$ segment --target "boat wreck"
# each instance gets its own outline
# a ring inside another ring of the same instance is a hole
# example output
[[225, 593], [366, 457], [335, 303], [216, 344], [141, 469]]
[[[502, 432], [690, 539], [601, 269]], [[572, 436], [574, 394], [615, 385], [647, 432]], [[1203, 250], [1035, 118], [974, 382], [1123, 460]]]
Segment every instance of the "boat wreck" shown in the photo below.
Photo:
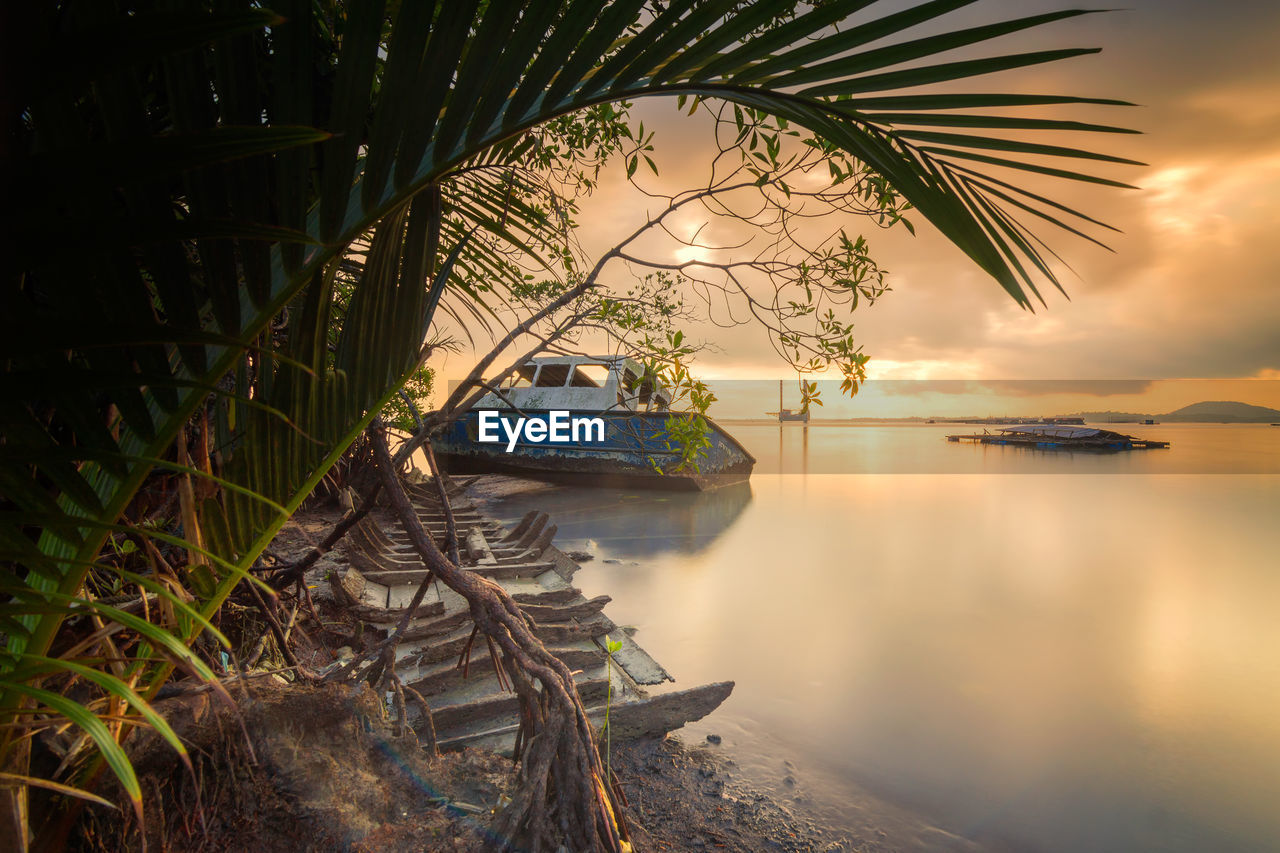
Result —
[[735, 439], [708, 417], [707, 445], [699, 450], [695, 467], [680, 467], [681, 452], [672, 442], [670, 422], [690, 416], [670, 410], [671, 394], [646, 376], [641, 364], [622, 356], [557, 356], [534, 358], [512, 372], [470, 412], [461, 417], [431, 443], [438, 462], [449, 473], [499, 473], [586, 485], [708, 490], [748, 480], [756, 459]]
[[989, 445], [1009, 445], [1047, 449], [1068, 449], [1106, 451], [1168, 448], [1170, 442], [1144, 439], [1096, 428], [1048, 424], [1032, 424], [1008, 427], [992, 433], [984, 430], [982, 434], [964, 435], [948, 435], [947, 440], [953, 442], [968, 442]]
[[[574, 672], [578, 690], [590, 718], [599, 726], [608, 708], [612, 738], [620, 739], [664, 734], [710, 713], [730, 695], [734, 682], [720, 682], [678, 691], [651, 694], [647, 689], [674, 679], [604, 612], [609, 596], [588, 599], [571, 581], [580, 566], [552, 544], [557, 530], [545, 513], [532, 511], [511, 531], [479, 513], [460, 482], [446, 480], [464, 568], [499, 583], [536, 623], [535, 632], [551, 652]], [[401, 679], [425, 697], [430, 706], [436, 744], [443, 750], [474, 746], [510, 755], [519, 725], [517, 696], [499, 681], [480, 642], [471, 656], [474, 624], [466, 600], [451, 590], [435, 583], [420, 604], [396, 652], [396, 670]], [[332, 559], [347, 566], [332, 568], [328, 578], [334, 594], [362, 622], [363, 630], [389, 634], [398, 624], [427, 572], [404, 530], [392, 516], [369, 515], [351, 530]], [[406, 484], [406, 491], [425, 529], [434, 537], [445, 535], [445, 513], [433, 485]], [[424, 718], [409, 719], [418, 731], [426, 730]]]

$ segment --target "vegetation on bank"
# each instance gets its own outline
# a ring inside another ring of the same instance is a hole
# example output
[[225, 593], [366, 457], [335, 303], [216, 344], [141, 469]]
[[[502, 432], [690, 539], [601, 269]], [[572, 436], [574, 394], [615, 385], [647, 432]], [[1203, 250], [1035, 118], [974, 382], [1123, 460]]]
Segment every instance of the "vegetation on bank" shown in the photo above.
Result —
[[[1010, 114], [1007, 108], [1120, 102], [1067, 96], [956, 92], [952, 81], [1079, 56], [1092, 50], [983, 50], [977, 59], [942, 55], [1083, 13], [1070, 10], [921, 35], [910, 32], [968, 3], [936, 0], [864, 20], [859, 0], [790, 7], [729, 2], [418, 3], [297, 0], [180, 5], [66, 0], [5, 9], [6, 74], [3, 179], [21, 214], [4, 235], [0, 330], [4, 375], [0, 398], [0, 548], [4, 587], [0, 610], [0, 835], [12, 850], [58, 843], [107, 773], [141, 810], [138, 779], [123, 745], [136, 727], [151, 726], [186, 761], [184, 746], [151, 705], [175, 674], [217, 684], [227, 673], [221, 611], [234, 592], [258, 603], [265, 619], [278, 607], [277, 591], [261, 580], [264, 548], [362, 435], [379, 478], [363, 494], [396, 496], [394, 466], [376, 419], [424, 369], [444, 313], [472, 326], [525, 297], [527, 266], [536, 263], [561, 291], [544, 302], [561, 308], [604, 285], [572, 252], [574, 200], [614, 158], [636, 174], [652, 140], [627, 120], [626, 104], [658, 95], [692, 106], [722, 102], [758, 188], [788, 197], [786, 144], [803, 145], [841, 167], [830, 184], [927, 219], [1024, 306], [1055, 273], [1025, 220], [1080, 233], [1100, 223], [997, 175], [1022, 173], [1116, 184], [1045, 160], [1126, 162], [1074, 148], [1020, 140], [1020, 132], [1114, 132], [1116, 127]], [[535, 849], [623, 849], [621, 809], [573, 689], [521, 632], [518, 610], [494, 591], [473, 588], [438, 543], [420, 536], [414, 542], [432, 572], [470, 598], [514, 679], [528, 724], [521, 786], [505, 819], [506, 836]], [[785, 311], [814, 321], [827, 359], [855, 379], [864, 360], [843, 319], [818, 313], [819, 296], [844, 290], [855, 306], [861, 282], [840, 271], [866, 247], [848, 238], [828, 255], [827, 277], [793, 279]], [[61, 761], [42, 753], [51, 732], [74, 735]], [[374, 667], [357, 673], [378, 685], [395, 673]], [[784, 351], [798, 332], [782, 330]]]

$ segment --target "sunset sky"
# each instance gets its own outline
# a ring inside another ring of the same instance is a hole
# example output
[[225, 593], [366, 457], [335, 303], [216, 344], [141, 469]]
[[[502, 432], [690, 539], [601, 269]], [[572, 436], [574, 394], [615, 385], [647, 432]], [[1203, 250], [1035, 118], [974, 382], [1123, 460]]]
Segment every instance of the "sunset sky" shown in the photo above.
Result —
[[[1062, 280], [1070, 299], [1046, 290], [1047, 305], [1024, 311], [917, 216], [917, 236], [851, 220], [846, 227], [867, 234], [876, 260], [889, 271], [892, 291], [873, 307], [857, 312], [855, 334], [872, 357], [869, 374], [876, 379], [1038, 380], [1043, 379], [1280, 379], [1280, 39], [1280, 4], [1265, 0], [1133, 0], [1128, 10], [1090, 16], [1007, 37], [994, 45], [1008, 52], [1061, 47], [1102, 47], [1103, 53], [962, 83], [967, 91], [1013, 91], [1120, 98], [1142, 105], [1135, 108], [1057, 107], [1052, 116], [1133, 127], [1142, 135], [1074, 135], [1070, 143], [1150, 164], [1082, 169], [1135, 184], [1139, 191], [1052, 182], [1035, 186], [1123, 230], [1107, 237], [1114, 255], [1063, 232], [1039, 231], [1076, 271], [1063, 270]], [[659, 178], [642, 179], [649, 188], [669, 192], [704, 181], [712, 143], [707, 121], [678, 114], [673, 103], [657, 100], [637, 105], [635, 115], [654, 129]], [[1233, 399], [1280, 408], [1280, 381], [1225, 384], [1147, 383], [1091, 400], [1089, 390], [1043, 403], [1081, 402], [1078, 408], [1167, 410], [1200, 399]], [[791, 376], [759, 327], [722, 328], [689, 327], [690, 334], [716, 346], [697, 361], [699, 375], [712, 379], [773, 379]], [[600, 190], [585, 203], [580, 238], [588, 250], [601, 251], [639, 224], [649, 203], [626, 184], [620, 167], [604, 177]], [[990, 0], [943, 19], [952, 28], [1061, 8], [1061, 2]], [[442, 373], [451, 379], [467, 371], [466, 354], [450, 358]], [[646, 244], [652, 258], [677, 257], [678, 246]], [[1206, 396], [1180, 399], [1187, 389], [1204, 389]], [[881, 2], [868, 10], [879, 15], [895, 4]], [[857, 415], [859, 406], [832, 411], [827, 414]], [[612, 277], [624, 283], [628, 272], [619, 265]], [[715, 243], [715, 224], [703, 234]]]

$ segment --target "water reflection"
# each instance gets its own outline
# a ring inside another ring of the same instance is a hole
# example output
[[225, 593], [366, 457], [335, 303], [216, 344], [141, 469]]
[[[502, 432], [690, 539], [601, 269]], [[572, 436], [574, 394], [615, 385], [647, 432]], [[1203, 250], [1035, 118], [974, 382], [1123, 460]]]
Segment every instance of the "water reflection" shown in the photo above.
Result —
[[1171, 442], [1171, 448], [1108, 452], [1032, 448], [947, 442], [946, 435], [980, 432], [982, 427], [948, 424], [861, 424], [816, 422], [805, 425], [793, 424], [730, 423], [724, 426], [758, 458], [754, 474], [1029, 474], [1280, 474], [1280, 428], [1263, 425], [1173, 424], [1131, 427], [1118, 430], [1141, 438]]
[[[830, 460], [876, 451], [901, 463], [934, 444], [928, 432], [809, 428], [809, 476], [756, 476], [753, 499], [711, 543], [692, 551], [667, 550], [636, 567], [591, 562], [574, 580], [590, 594], [613, 594], [612, 619], [639, 627], [641, 642], [683, 683], [735, 678], [736, 692], [718, 713], [691, 728], [690, 739], [720, 733], [742, 765], [787, 796], [802, 795], [838, 820], [855, 787], [919, 810], [939, 826], [998, 850], [1276, 850], [1280, 844], [1280, 642], [1277, 510], [1280, 476], [1035, 476], [1062, 472], [1062, 456], [1008, 452], [999, 458], [1028, 477], [817, 475]], [[1175, 430], [1185, 455], [1206, 462], [1227, 451], [1228, 470], [1249, 458], [1271, 464], [1272, 435], [1254, 428], [1186, 427]], [[778, 445], [777, 426], [735, 432], [760, 459]], [[803, 457], [805, 433], [794, 425], [784, 429], [781, 459]], [[600, 527], [581, 515], [574, 536], [618, 535], [618, 526]], [[1123, 455], [1088, 462], [1092, 473], [1128, 471]], [[664, 514], [661, 503], [632, 503], [631, 512]], [[845, 435], [845, 447], [823, 436]]]
[[548, 486], [520, 492], [495, 500], [487, 511], [502, 520], [514, 521], [533, 509], [547, 512], [558, 529], [556, 543], [566, 549], [594, 545], [605, 558], [637, 560], [669, 553], [691, 555], [701, 553], [736, 523], [752, 499], [751, 483], [745, 482], [707, 492], [677, 492], [559, 486]]

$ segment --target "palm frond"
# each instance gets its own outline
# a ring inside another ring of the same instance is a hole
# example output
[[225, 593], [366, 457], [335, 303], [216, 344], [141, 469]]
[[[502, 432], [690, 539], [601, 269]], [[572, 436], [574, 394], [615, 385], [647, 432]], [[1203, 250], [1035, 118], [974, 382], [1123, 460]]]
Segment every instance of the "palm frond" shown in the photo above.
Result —
[[[28, 681], [5, 681], [0, 716], [13, 717], [34, 703], [64, 714], [87, 731], [132, 797], [137, 783], [115, 739], [86, 708], [40, 687], [43, 663], [107, 540], [121, 526], [142, 482], [160, 466], [195, 469], [173, 449], [195, 412], [211, 406], [225, 455], [218, 496], [202, 501], [180, 538], [213, 575], [204, 600], [174, 631], [100, 608], [173, 658], [210, 676], [185, 648], [325, 471], [413, 370], [442, 292], [460, 295], [444, 305], [484, 318], [491, 280], [512, 274], [503, 249], [472, 234], [495, 235], [501, 244], [534, 259], [544, 251], [547, 210], [512, 195], [492, 173], [459, 173], [467, 163], [515, 166], [530, 152], [529, 133], [549, 120], [602, 104], [654, 96], [722, 99], [799, 124], [869, 165], [1023, 306], [1037, 295], [1036, 277], [1058, 284], [1019, 214], [1077, 234], [1097, 221], [982, 172], [984, 166], [1118, 187], [1121, 181], [1054, 165], [1057, 161], [1133, 162], [1080, 149], [1006, 138], [1000, 131], [1116, 133], [1120, 128], [1038, 118], [1017, 120], [955, 111], [1123, 102], [1077, 97], [919, 92], [925, 87], [1086, 55], [1088, 47], [938, 61], [935, 56], [1082, 14], [1077, 10], [1024, 17], [919, 39], [906, 33], [969, 3], [933, 0], [842, 30], [837, 25], [870, 2], [831, 2], [771, 30], [771, 5], [675, 0], [649, 20], [643, 0], [576, 0], [565, 9], [553, 3], [355, 3], [335, 7], [345, 19], [340, 43], [317, 26], [309, 0], [282, 0], [269, 11], [243, 0], [207, 11], [162, 12], [115, 3], [70, 3], [31, 11], [30, 53], [75, 61], [49, 64], [52, 86], [23, 89], [21, 148], [4, 162], [4, 179], [26, 206], [20, 226], [4, 235], [0, 328], [5, 387], [0, 395], [0, 488], [15, 512], [0, 515], [0, 547], [12, 557], [0, 617], [5, 627], [4, 669], [31, 673]], [[331, 356], [328, 329], [338, 316], [333, 277], [346, 251], [368, 238], [368, 253], [341, 312], [339, 339]], [[152, 697], [173, 663], [150, 671], [138, 696]], [[14, 742], [11, 730], [0, 742], [0, 759]]]

